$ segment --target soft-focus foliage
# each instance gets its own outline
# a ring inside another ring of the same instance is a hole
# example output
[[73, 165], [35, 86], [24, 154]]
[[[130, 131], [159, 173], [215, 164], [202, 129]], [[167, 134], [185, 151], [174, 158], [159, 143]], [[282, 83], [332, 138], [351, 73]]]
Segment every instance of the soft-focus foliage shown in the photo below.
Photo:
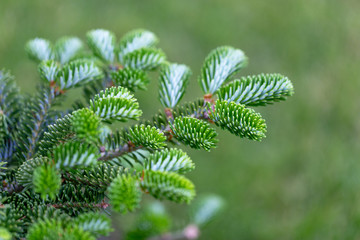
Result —
[[[216, 227], [206, 229], [200, 239], [346, 239], [359, 239], [358, 220], [360, 215], [358, 190], [360, 186], [358, 178], [360, 168], [359, 157], [359, 118], [356, 113], [359, 103], [359, 61], [360, 18], [358, 13], [360, 2], [355, 0], [343, 1], [284, 0], [262, 1], [229, 0], [185, 1], [152, 0], [148, 1], [121, 1], [109, 0], [104, 4], [91, 0], [53, 2], [41, 0], [3, 0], [0, 4], [0, 28], [2, 32], [0, 40], [0, 66], [10, 69], [24, 92], [32, 92], [37, 81], [35, 65], [24, 58], [24, 45], [28, 40], [37, 36], [47, 37], [53, 41], [64, 35], [81, 36], [93, 27], [103, 27], [114, 31], [117, 36], [135, 28], [146, 28], [156, 33], [161, 40], [159, 46], [163, 47], [169, 59], [181, 63], [185, 63], [194, 70], [194, 77], [199, 75], [201, 62], [211, 49], [224, 44], [242, 48], [250, 60], [248, 66], [242, 73], [251, 75], [266, 72], [278, 71], [288, 76], [294, 83], [296, 94], [289, 102], [267, 108], [258, 108], [269, 126], [267, 138], [262, 141], [261, 145], [232, 136], [220, 134], [219, 148], [207, 154], [190, 151], [189, 155], [197, 162], [196, 174], [191, 175], [199, 192], [212, 191], [222, 195], [229, 202], [225, 213], [226, 217], [215, 223]], [[144, 117], [148, 117], [161, 106], [153, 103], [158, 90], [155, 77], [147, 87], [154, 95], [139, 94], [138, 100], [144, 112]], [[200, 90], [195, 79], [191, 78], [185, 101], [193, 100]]]

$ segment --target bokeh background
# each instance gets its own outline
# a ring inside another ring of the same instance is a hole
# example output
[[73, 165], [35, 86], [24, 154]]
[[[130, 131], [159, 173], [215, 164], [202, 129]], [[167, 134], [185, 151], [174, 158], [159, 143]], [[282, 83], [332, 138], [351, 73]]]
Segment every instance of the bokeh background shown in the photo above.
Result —
[[[0, 0], [0, 68], [11, 69], [23, 91], [30, 93], [35, 89], [38, 78], [35, 64], [27, 59], [24, 50], [25, 41], [35, 37], [47, 38], [53, 41], [64, 35], [74, 35], [83, 38], [89, 29], [103, 28], [113, 31], [119, 39], [126, 32], [135, 28], [143, 28], [153, 31], [160, 39], [160, 46], [167, 54], [169, 61], [188, 64], [194, 72], [185, 100], [191, 100], [202, 95], [196, 80], [204, 59], [210, 50], [221, 45], [231, 45], [245, 51], [251, 63], [240, 75], [278, 72], [288, 76], [294, 83], [296, 94], [287, 101], [270, 106], [257, 108], [268, 122], [268, 137], [260, 143], [241, 139], [221, 131], [219, 146], [210, 153], [186, 149], [197, 164], [197, 168], [189, 177], [196, 183], [198, 193], [212, 192], [223, 196], [228, 202], [226, 212], [202, 233], [201, 239], [360, 239], [360, 162], [359, 155], [360, 113], [359, 96], [360, 84], [360, 0], [208, 0], [204, 1], [190, 0], [64, 0], [60, 1], [40, 0]], [[157, 77], [149, 86], [150, 92], [139, 92], [137, 96], [147, 117], [161, 106], [156, 100]]]

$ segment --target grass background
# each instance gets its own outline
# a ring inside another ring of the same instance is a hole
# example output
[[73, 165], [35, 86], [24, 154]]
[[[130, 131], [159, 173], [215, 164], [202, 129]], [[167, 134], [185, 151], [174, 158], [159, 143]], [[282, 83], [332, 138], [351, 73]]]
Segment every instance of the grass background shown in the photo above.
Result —
[[[200, 96], [201, 92], [196, 80], [205, 57], [210, 50], [221, 45], [231, 45], [245, 51], [250, 60], [249, 67], [242, 71], [243, 75], [267, 72], [278, 72], [288, 76], [294, 83], [296, 94], [285, 102], [257, 109], [268, 122], [268, 137], [260, 143], [241, 139], [221, 131], [219, 147], [210, 153], [187, 149], [197, 165], [197, 169], [189, 176], [196, 184], [198, 193], [213, 192], [221, 195], [228, 201], [228, 207], [224, 215], [203, 232], [202, 239], [360, 239], [360, 168], [359, 153], [360, 115], [359, 95], [360, 43], [360, 2], [356, 0], [267, 0], [197, 0], [103, 0], [64, 0], [60, 1], [40, 0], [0, 0], [0, 68], [10, 68], [24, 92], [32, 92], [35, 88], [38, 78], [35, 64], [25, 57], [24, 45], [30, 38], [41, 37], [53, 40], [65, 35], [74, 35], [83, 38], [89, 29], [104, 28], [113, 31], [119, 38], [126, 32], [135, 28], [144, 28], [153, 31], [160, 39], [160, 46], [167, 54], [169, 61], [188, 64], [194, 72], [185, 100], [190, 100]], [[157, 82], [155, 77], [148, 91], [137, 94], [145, 116], [149, 116], [161, 106], [155, 101]]]

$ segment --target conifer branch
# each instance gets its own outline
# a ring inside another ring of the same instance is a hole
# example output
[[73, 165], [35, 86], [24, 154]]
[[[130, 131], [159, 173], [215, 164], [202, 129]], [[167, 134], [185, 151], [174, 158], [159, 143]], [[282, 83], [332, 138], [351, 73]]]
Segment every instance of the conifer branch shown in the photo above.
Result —
[[[181, 144], [197, 149], [201, 148], [209, 151], [217, 145], [217, 133], [211, 123], [237, 136], [255, 140], [264, 139], [266, 131], [265, 120], [249, 106], [265, 105], [282, 100], [293, 94], [293, 86], [289, 79], [279, 74], [265, 74], [241, 78], [223, 86], [235, 74], [247, 64], [247, 58], [241, 50], [226, 46], [217, 48], [206, 57], [199, 79], [200, 85], [204, 93], [204, 98], [193, 102], [178, 105], [185, 93], [191, 74], [190, 68], [185, 65], [166, 62], [166, 57], [161, 49], [156, 48], [158, 40], [154, 33], [144, 30], [136, 30], [127, 34], [117, 43], [114, 33], [103, 29], [95, 29], [86, 34], [89, 52], [83, 52], [85, 47], [77, 37], [64, 37], [53, 43], [46, 39], [38, 38], [29, 41], [25, 46], [29, 57], [37, 62], [41, 81], [47, 84], [32, 98], [21, 95], [8, 72], [0, 71], [0, 232], [5, 231], [17, 239], [43, 239], [57, 237], [64, 239], [94, 239], [111, 231], [110, 219], [96, 212], [106, 210], [110, 205], [116, 211], [123, 213], [136, 210], [140, 205], [144, 193], [161, 200], [165, 199], [178, 203], [190, 203], [196, 195], [194, 184], [184, 175], [195, 169], [195, 164], [185, 152], [175, 147]], [[148, 120], [139, 121], [142, 111], [137, 100], [130, 91], [144, 90], [149, 82], [148, 71], [159, 69], [159, 99], [164, 109]], [[195, 206], [197, 214], [192, 215], [192, 223], [198, 226], [208, 223], [224, 204], [218, 199], [212, 198]], [[86, 101], [80, 100], [71, 109], [53, 108], [58, 102], [59, 97], [78, 87], [82, 88]], [[179, 237], [190, 238], [186, 230], [170, 235], [175, 239]], [[116, 123], [130, 121], [138, 121], [125, 127]]]
[[258, 75], [244, 77], [229, 84], [219, 89], [218, 94], [219, 99], [242, 104], [250, 106], [256, 106], [270, 104], [283, 100], [290, 96], [294, 93], [293, 85], [288, 78], [280, 74], [262, 74]]
[[20, 147], [18, 154], [18, 157], [23, 160], [28, 159], [34, 156], [39, 140], [43, 133], [45, 124], [48, 120], [49, 112], [54, 99], [56, 95], [53, 89], [43, 88], [37, 98], [29, 103], [21, 120], [22, 129], [20, 139], [22, 139], [19, 145]]

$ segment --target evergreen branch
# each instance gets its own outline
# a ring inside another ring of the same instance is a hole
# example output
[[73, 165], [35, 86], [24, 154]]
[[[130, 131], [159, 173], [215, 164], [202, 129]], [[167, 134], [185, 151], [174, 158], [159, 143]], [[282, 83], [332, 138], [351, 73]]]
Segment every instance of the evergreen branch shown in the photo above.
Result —
[[30, 100], [25, 107], [24, 113], [21, 119], [20, 124], [22, 127], [20, 134], [17, 140], [19, 144], [17, 152], [18, 159], [23, 160], [29, 159], [35, 155], [37, 149], [38, 143], [42, 136], [46, 126], [51, 117], [51, 113], [50, 109], [53, 103], [55, 97], [55, 93], [53, 89], [43, 88], [40, 92], [39, 96], [34, 99]]
[[293, 86], [290, 80], [286, 77], [282, 75], [278, 74], [263, 74], [251, 76], [243, 77], [239, 80], [235, 80], [235, 81], [219, 89], [218, 96], [220, 100], [226, 100], [230, 102], [234, 102], [250, 106], [256, 106], [270, 104], [283, 100], [285, 100], [288, 96], [292, 96], [294, 92]]
[[241, 50], [226, 46], [215, 48], [206, 58], [204, 64], [201, 70], [201, 75], [199, 79], [200, 86], [205, 93], [210, 94], [214, 94], [220, 86], [247, 64], [247, 59], [245, 55]]
[[172, 64], [164, 64], [161, 69], [160, 74], [160, 78], [159, 97], [160, 101], [164, 107], [171, 108], [175, 107], [184, 95], [186, 87], [187, 87], [189, 78], [191, 74], [191, 70], [186, 65]]
[[136, 100], [134, 97], [134, 95], [129, 92], [126, 88], [120, 86], [118, 87], [113, 87], [107, 88], [104, 90], [100, 91], [100, 93], [95, 96], [93, 100], [97, 100], [103, 98], [123, 98], [131, 101], [132, 102], [136, 102]]
[[113, 229], [111, 227], [111, 220], [106, 216], [102, 214], [97, 213], [88, 213], [82, 214], [76, 218], [74, 224], [85, 231], [89, 232], [93, 235], [97, 237], [101, 235], [107, 236]]
[[46, 202], [44, 201], [40, 202], [42, 203], [37, 204], [33, 204], [33, 205], [26, 213], [26, 221], [32, 224], [39, 221], [43, 221], [47, 219], [54, 219], [61, 220], [65, 222], [69, 222], [70, 221], [70, 217], [68, 215], [64, 214], [59, 210], [51, 206], [48, 206]]
[[157, 149], [165, 147], [167, 145], [163, 142], [166, 141], [166, 136], [165, 138], [164, 134], [154, 127], [149, 126], [149, 125], [145, 127], [143, 124], [139, 126], [137, 125], [131, 128], [129, 128], [129, 140], [136, 146], [138, 146], [149, 147], [153, 149]]
[[125, 67], [130, 68], [141, 70], [153, 70], [165, 61], [165, 54], [160, 49], [148, 48], [140, 48], [128, 54], [123, 57], [123, 63]]
[[209, 124], [201, 120], [195, 118], [189, 117], [178, 117], [169, 125], [172, 131], [174, 136], [180, 141], [185, 144], [193, 148], [197, 149], [202, 148], [209, 152], [211, 148], [215, 148], [218, 141], [216, 138], [217, 134], [215, 130], [211, 128]]
[[73, 112], [71, 122], [73, 133], [74, 131], [77, 137], [77, 138], [81, 139], [90, 143], [92, 142], [96, 142], [100, 133], [99, 129], [100, 125], [100, 118], [96, 115], [90, 109], [84, 108]]
[[[237, 80], [225, 86], [221, 86], [246, 65], [247, 59], [242, 51], [231, 47], [220, 47], [212, 51], [205, 60], [199, 79], [200, 84], [205, 93], [204, 99], [178, 106], [187, 86], [191, 72], [185, 65], [167, 63], [165, 55], [160, 49], [154, 48], [158, 41], [153, 32], [138, 30], [126, 34], [116, 47], [114, 34], [106, 30], [99, 29], [88, 32], [87, 39], [91, 53], [82, 53], [83, 43], [76, 37], [65, 37], [56, 42], [55, 47], [47, 40], [38, 38], [27, 42], [26, 49], [28, 55], [40, 64], [38, 68], [42, 81], [48, 86], [40, 89], [37, 95], [23, 99], [8, 72], [0, 71], [0, 203], [0, 238], [5, 236], [17, 239], [94, 239], [111, 231], [110, 219], [95, 212], [109, 207], [108, 198], [116, 211], [125, 212], [135, 210], [140, 204], [142, 193], [148, 193], [159, 199], [166, 199], [180, 203], [191, 201], [195, 195], [195, 188], [192, 182], [182, 175], [194, 169], [195, 165], [185, 152], [176, 148], [166, 149], [167, 143], [178, 144], [183, 143], [193, 148], [203, 148], [208, 151], [215, 146], [217, 133], [210, 126], [210, 122], [238, 136], [258, 140], [265, 136], [266, 128], [265, 122], [259, 114], [239, 103], [251, 106], [263, 105], [282, 100], [293, 94], [293, 86], [287, 78], [279, 74], [251, 76]], [[148, 120], [142, 120], [131, 126], [113, 132], [107, 124], [119, 121], [138, 120], [142, 114], [137, 101], [129, 90], [145, 89], [149, 81], [146, 71], [160, 67], [160, 81], [159, 98], [165, 109]], [[209, 222], [222, 206], [217, 198], [197, 203], [189, 225], [181, 231], [168, 235], [173, 238], [195, 238], [199, 236], [198, 226]], [[52, 108], [56, 104], [57, 96], [64, 94], [67, 89], [83, 86], [84, 97], [90, 99], [90, 106], [79, 101], [70, 109], [61, 112]], [[162, 233], [161, 222], [164, 218], [152, 218], [150, 224], [160, 224], [133, 231], [131, 237], [139, 236], [148, 237]], [[212, 98], [215, 91], [220, 99], [216, 101]], [[156, 228], [157, 232], [149, 233]]]
[[49, 154], [49, 158], [53, 157], [52, 158], [55, 162], [57, 168], [71, 168], [79, 166], [83, 167], [95, 164], [99, 155], [98, 150], [94, 145], [86, 144], [82, 142], [78, 141], [70, 141], [63, 144], [61, 144], [54, 148], [53, 153]]
[[82, 42], [79, 38], [75, 37], [63, 37], [57, 41], [54, 48], [58, 58], [61, 64], [65, 64], [71, 60], [82, 51], [83, 47], [83, 43]]
[[72, 130], [71, 123], [72, 116], [73, 115], [70, 114], [66, 115], [62, 118], [58, 119], [54, 124], [48, 126], [48, 128], [39, 144], [39, 154], [42, 155], [46, 155], [48, 151], [50, 151], [56, 146], [61, 143], [63, 143], [68, 140], [72, 138], [75, 134]]
[[[145, 124], [154, 126], [158, 129], [161, 130], [164, 135], [173, 135], [181, 141], [184, 141], [184, 143], [199, 148], [201, 147], [208, 150], [216, 146], [217, 139], [214, 139], [217, 135], [215, 131], [211, 129], [207, 123], [199, 120], [211, 120], [207, 109], [204, 105], [204, 100], [199, 100], [197, 101], [188, 103], [174, 108], [171, 113], [174, 117], [179, 119], [170, 124], [170, 129], [165, 126], [169, 126], [169, 122], [162, 114], [154, 116], [152, 121], [144, 121]], [[102, 157], [97, 160], [101, 161], [108, 161], [125, 155], [128, 153], [141, 148], [129, 146], [128, 141], [134, 140], [128, 137], [130, 129], [127, 130], [119, 131], [114, 134], [113, 133], [109, 135], [106, 141], [107, 148], [114, 149], [102, 153]], [[178, 129], [186, 131], [182, 133], [175, 128], [176, 123], [179, 123]], [[193, 125], [190, 123], [184, 123], [187, 121], [194, 122]], [[195, 130], [200, 127], [203, 132]], [[197, 135], [196, 139], [192, 134], [196, 133]], [[133, 165], [134, 164], [126, 165], [128, 167]], [[211, 140], [206, 140], [209, 136]], [[167, 142], [172, 140], [168, 138]], [[139, 128], [136, 124], [134, 127]], [[184, 133], [189, 130], [191, 132]], [[200, 139], [202, 135], [204, 139]], [[194, 126], [198, 126], [195, 129]], [[192, 130], [195, 133], [191, 133]], [[137, 143], [133, 142], [137, 145]]]
[[104, 77], [103, 73], [100, 68], [96, 66], [94, 62], [87, 60], [80, 60], [80, 59], [68, 63], [64, 66], [62, 70], [58, 75], [56, 81], [62, 90], [65, 90], [71, 88], [80, 86]]
[[63, 174], [63, 179], [74, 184], [81, 184], [92, 187], [97, 188], [104, 189], [108, 187], [112, 180], [121, 174], [125, 171], [123, 167], [118, 166], [114, 166], [108, 163], [103, 162], [99, 162], [99, 163], [95, 165], [89, 169], [76, 169], [70, 172]]
[[188, 203], [194, 198], [195, 194], [194, 186], [192, 182], [183, 176], [173, 172], [165, 172], [149, 170], [144, 171], [144, 176], [140, 184], [141, 187], [144, 191], [149, 193], [156, 198], [161, 199], [165, 198], [172, 201], [179, 203], [183, 203], [184, 202]]
[[21, 184], [24, 188], [25, 186], [25, 190], [31, 188], [33, 185], [33, 174], [36, 168], [46, 165], [49, 161], [49, 159], [45, 157], [35, 157], [37, 158], [30, 159], [24, 162], [18, 169], [16, 173], [16, 179], [20, 185]]
[[34, 191], [38, 193], [40, 193], [42, 198], [45, 199], [49, 196], [52, 199], [54, 199], [58, 192], [60, 188], [61, 182], [60, 175], [56, 168], [52, 165], [43, 165], [36, 168], [33, 174], [33, 179]]
[[114, 51], [115, 47], [115, 42], [116, 40], [114, 35], [112, 32], [102, 29], [96, 29], [98, 30], [93, 30], [87, 33], [87, 39], [89, 48], [91, 49], [94, 55], [102, 60], [106, 61], [111, 63], [114, 62], [115, 55]]
[[59, 192], [56, 199], [50, 202], [52, 206], [59, 209], [63, 212], [72, 216], [77, 215], [81, 213], [87, 212], [92, 209], [97, 210], [104, 207], [106, 208], [109, 205], [104, 202], [105, 194], [105, 190], [101, 189], [94, 189], [91, 187], [85, 187], [79, 184], [63, 183]]
[[133, 101], [122, 98], [113, 97], [111, 98], [100, 98], [96, 101], [91, 102], [92, 109], [103, 121], [112, 123], [111, 122], [116, 120], [118, 121], [125, 122], [130, 119], [134, 120], [138, 120], [142, 113], [142, 111], [138, 109], [139, 107], [138, 103]]
[[57, 78], [59, 73], [61, 70], [60, 65], [59, 67], [58, 63], [53, 60], [50, 60], [46, 61], [42, 61], [39, 65], [38, 70], [40, 74], [41, 79], [45, 81], [46, 82], [51, 83], [55, 82], [56, 78]]
[[206, 105], [203, 99], [199, 99], [197, 100], [192, 102], [188, 102], [182, 105], [178, 106], [177, 106], [171, 110], [171, 115], [172, 113], [173, 118], [184, 116], [184, 117], [187, 116], [199, 119], [207, 120], [208, 118], [207, 114]]
[[154, 33], [151, 32], [146, 30], [140, 29], [136, 29], [126, 34], [121, 40], [119, 44], [118, 50], [119, 54], [119, 61], [122, 62], [124, 56], [138, 49], [145, 48], [154, 47], [158, 42], [158, 40]]
[[137, 69], [127, 68], [123, 68], [115, 72], [111, 72], [111, 77], [115, 85], [125, 87], [130, 90], [134, 92], [138, 89], [145, 90], [147, 85], [149, 82], [149, 80], [145, 72], [141, 70]]
[[[133, 156], [129, 156], [129, 160], [127, 154], [127, 153], [136, 152], [139, 150], [145, 150], [141, 147], [135, 147], [128, 143], [131, 139], [129, 137], [129, 129], [125, 129], [111, 133], [106, 137], [103, 143], [105, 149], [109, 149], [102, 152], [102, 156], [97, 160], [102, 161], [108, 161], [112, 159], [118, 164], [123, 161], [128, 162], [126, 165], [128, 167], [133, 167], [136, 161], [141, 164], [143, 157], [140, 157], [140, 161], [136, 160], [134, 163]], [[209, 120], [209, 118], [207, 110], [202, 99], [196, 101], [187, 103], [183, 105], [178, 106], [171, 110], [171, 114], [175, 117], [188, 116], [199, 119]], [[163, 113], [160, 113], [151, 118], [153, 120], [148, 120], [141, 122], [142, 124], [154, 127], [168, 137], [166, 140], [172, 143], [172, 134], [171, 130], [169, 126], [169, 121]], [[137, 124], [131, 128], [137, 128]], [[123, 155], [125, 159], [122, 158]], [[124, 165], [120, 164], [122, 166]]]
[[125, 88], [119, 87], [112, 87], [103, 91], [102, 91], [97, 95], [90, 102], [90, 107], [95, 113], [98, 116], [104, 121], [111, 122], [115, 120], [124, 122], [130, 119], [136, 120], [142, 115], [142, 111], [138, 109], [139, 105], [133, 97]]
[[114, 210], [121, 213], [125, 213], [129, 211], [133, 211], [138, 208], [141, 200], [142, 193], [139, 187], [138, 179], [135, 177], [127, 174], [125, 175], [121, 175], [116, 178], [110, 185], [108, 190], [109, 194], [108, 195]]
[[210, 110], [210, 117], [214, 122], [215, 124], [223, 129], [227, 129], [231, 133], [237, 136], [246, 137], [250, 139], [259, 141], [265, 137], [266, 129], [265, 119], [264, 121], [259, 113], [255, 113], [255, 111], [237, 103], [217, 100], [215, 105], [214, 110]]
[[173, 148], [169, 150], [167, 149], [160, 151], [155, 152], [148, 157], [143, 167], [148, 170], [160, 171], [169, 172], [176, 172], [180, 174], [183, 174], [192, 170], [195, 168], [195, 164], [193, 162], [186, 153], [179, 149]]
[[55, 57], [55, 53], [53, 49], [52, 45], [48, 40], [40, 38], [35, 38], [35, 39], [28, 41], [26, 45], [25, 49], [29, 57], [33, 60], [38, 62], [51, 60], [56, 58]]

